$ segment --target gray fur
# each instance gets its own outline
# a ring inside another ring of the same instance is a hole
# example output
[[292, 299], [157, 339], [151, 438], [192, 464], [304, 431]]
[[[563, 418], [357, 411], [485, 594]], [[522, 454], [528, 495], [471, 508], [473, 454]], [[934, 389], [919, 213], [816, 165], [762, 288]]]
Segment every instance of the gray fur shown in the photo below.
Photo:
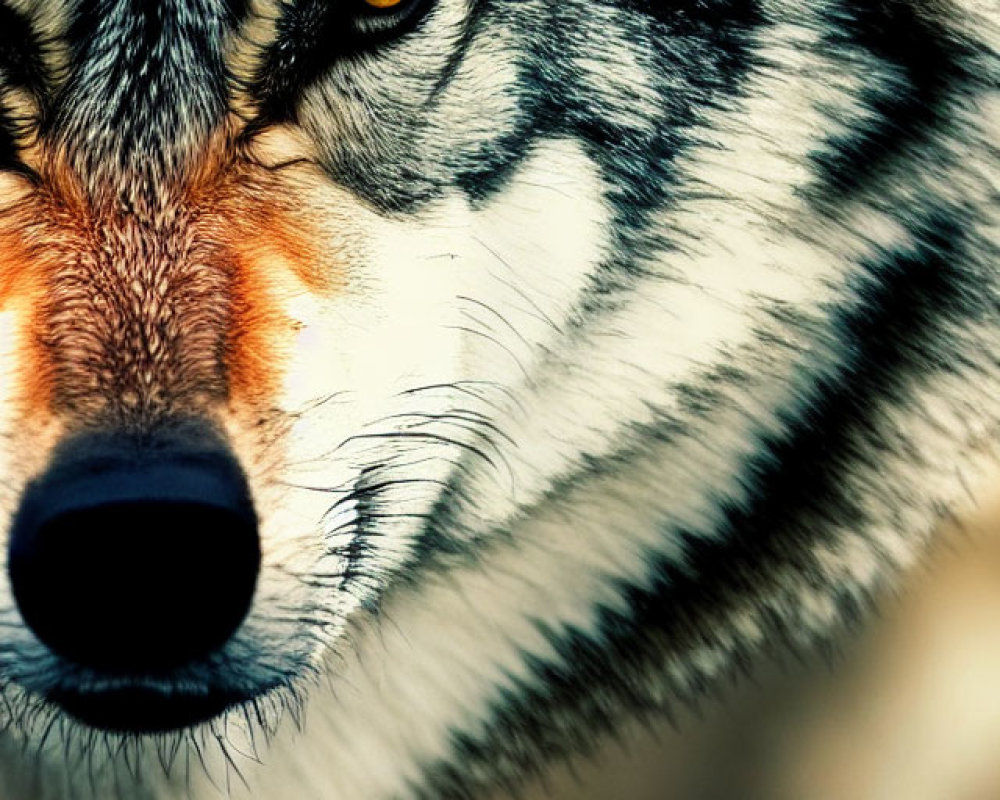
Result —
[[[0, 651], [12, 718], [0, 780], [9, 797], [67, 798], [81, 775], [124, 798], [212, 795], [212, 780], [240, 796], [476, 798], [590, 746], [600, 733], [698, 694], [770, 646], [814, 646], [917, 558], [936, 523], [966, 503], [996, 463], [1000, 413], [997, 144], [1000, 79], [998, 13], [972, 0], [683, 1], [434, 0], [414, 27], [373, 44], [322, 21], [349, 3], [254, 3], [245, 13], [216, 1], [171, 0], [143, 20], [129, 3], [69, 3], [68, 24], [45, 40], [68, 64], [39, 94], [31, 141], [64, 153], [92, 208], [115, 207], [162, 262], [172, 298], [196, 266], [198, 304], [236, 291], [222, 266], [175, 262], [172, 242], [216, 229], [178, 214], [185, 189], [221, 140], [256, 170], [256, 145], [276, 130], [292, 131], [305, 155], [266, 170], [314, 170], [277, 185], [330, 242], [315, 258], [327, 273], [344, 264], [345, 301], [316, 292], [336, 341], [361, 342], [392, 364], [380, 334], [395, 327], [387, 275], [433, 289], [451, 279], [458, 289], [413, 316], [455, 347], [462, 367], [402, 367], [374, 390], [370, 411], [351, 382], [361, 366], [332, 351], [323, 391], [298, 408], [254, 407], [252, 426], [232, 410], [223, 313], [212, 324], [212, 347], [190, 349], [176, 332], [168, 359], [199, 358], [182, 389], [199, 399], [156, 404], [132, 369], [129, 386], [152, 410], [141, 424], [160, 425], [179, 407], [244, 433], [262, 508], [320, 492], [327, 512], [275, 544], [245, 630], [193, 682], [227, 671], [263, 693], [213, 723], [157, 740], [91, 732], [34, 697], [74, 673], [41, 652], [11, 606], [2, 617], [15, 630]], [[76, 358], [68, 305], [50, 346], [68, 363], [62, 384], [99, 406], [87, 370], [109, 367], [120, 348], [104, 342], [97, 357]], [[119, 264], [118, 288], [155, 282], [128, 247], [57, 272], [86, 283], [88, 263]], [[296, 463], [282, 463], [284, 438], [304, 417], [338, 432]], [[81, 325], [92, 333], [112, 315], [93, 304]], [[128, 323], [147, 332], [160, 318], [141, 307]], [[579, 242], [586, 269], [555, 262]], [[332, 201], [305, 191], [318, 174]], [[27, 465], [9, 480], [15, 486], [32, 477]], [[238, 753], [258, 748], [263, 766]], [[363, 420], [339, 434], [342, 419]]]

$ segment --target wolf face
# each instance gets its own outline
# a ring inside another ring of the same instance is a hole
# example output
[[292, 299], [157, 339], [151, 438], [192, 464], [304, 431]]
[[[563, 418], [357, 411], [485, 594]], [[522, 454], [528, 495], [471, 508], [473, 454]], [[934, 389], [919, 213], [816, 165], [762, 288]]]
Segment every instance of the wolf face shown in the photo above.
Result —
[[259, 797], [468, 797], [522, 775], [635, 713], [686, 697], [773, 641], [809, 642], [864, 605], [871, 590], [914, 557], [933, 522], [966, 499], [995, 456], [1000, 390], [997, 327], [997, 20], [975, 2], [735, 0], [659, 3], [628, 0], [162, 0], [9, 0], [0, 7], [0, 88], [3, 100], [0, 199], [0, 519], [9, 557], [0, 590], [0, 673], [7, 716], [6, 797], [66, 797], [85, 776], [94, 795], [169, 797], [221, 785]]

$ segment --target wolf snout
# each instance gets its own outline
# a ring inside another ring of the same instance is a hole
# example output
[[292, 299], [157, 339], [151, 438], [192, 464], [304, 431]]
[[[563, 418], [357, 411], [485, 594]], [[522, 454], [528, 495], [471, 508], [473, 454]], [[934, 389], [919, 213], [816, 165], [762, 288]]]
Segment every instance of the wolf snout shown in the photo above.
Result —
[[55, 457], [45, 473], [28, 486], [12, 525], [9, 549], [9, 574], [14, 596], [24, 621], [41, 641], [69, 662], [107, 675], [159, 675], [220, 650], [237, 630], [250, 608], [260, 563], [257, 520], [243, 474], [234, 459], [221, 447], [142, 449], [120, 437], [99, 436], [95, 441], [76, 442]]

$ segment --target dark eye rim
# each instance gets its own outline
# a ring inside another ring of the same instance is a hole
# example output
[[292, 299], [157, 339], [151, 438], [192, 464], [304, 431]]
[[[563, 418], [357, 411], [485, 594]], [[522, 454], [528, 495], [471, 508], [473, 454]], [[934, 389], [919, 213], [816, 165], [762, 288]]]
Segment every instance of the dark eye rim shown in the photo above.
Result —
[[421, 25], [439, 0], [403, 0], [395, 6], [385, 9], [369, 6], [362, 0], [296, 0], [284, 3], [284, 12], [277, 22], [277, 36], [264, 50], [261, 62], [246, 85], [258, 102], [258, 111], [250, 128], [257, 129], [281, 120], [294, 120], [297, 98], [337, 62], [371, 54], [401, 39]]
[[359, 44], [366, 46], [380, 44], [397, 38], [413, 30], [433, 4], [435, 0], [401, 0], [395, 5], [381, 8], [370, 4], [364, 0], [347, 0], [345, 12], [350, 14], [350, 24]]

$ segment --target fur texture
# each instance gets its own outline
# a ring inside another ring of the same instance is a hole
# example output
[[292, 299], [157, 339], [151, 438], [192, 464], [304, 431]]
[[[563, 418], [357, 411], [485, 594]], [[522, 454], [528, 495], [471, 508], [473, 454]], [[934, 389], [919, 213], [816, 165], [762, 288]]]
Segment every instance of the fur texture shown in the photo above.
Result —
[[[115, 430], [143, 440], [208, 423], [236, 454], [255, 498], [263, 561], [251, 613], [222, 650], [165, 676], [108, 677], [61, 660], [24, 625], [6, 581], [0, 579], [0, 662], [5, 718], [0, 784], [4, 798], [240, 796], [351, 799], [475, 797], [521, 778], [623, 721], [695, 694], [767, 646], [813, 644], [916, 556], [939, 518], [969, 501], [996, 458], [1000, 412], [999, 9], [983, 0], [407, 0], [380, 12], [360, 0], [7, 0], [0, 8], [0, 475], [0, 528], [7, 529], [25, 489], [80, 431]], [[154, 736], [99, 731], [78, 723], [48, 698], [57, 687], [98, 693], [128, 683], [161, 693], [239, 691], [246, 701], [194, 728]]]

